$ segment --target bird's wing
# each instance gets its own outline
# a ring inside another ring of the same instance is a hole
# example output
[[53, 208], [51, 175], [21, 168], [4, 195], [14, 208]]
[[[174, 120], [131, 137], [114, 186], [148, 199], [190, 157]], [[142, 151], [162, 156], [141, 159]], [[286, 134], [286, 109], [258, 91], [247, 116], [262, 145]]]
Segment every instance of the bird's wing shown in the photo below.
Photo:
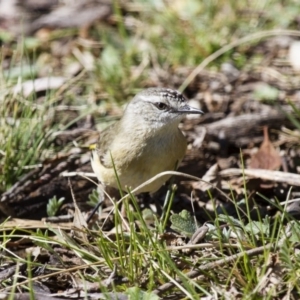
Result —
[[110, 159], [106, 159], [107, 154], [110, 149], [115, 133], [117, 129], [116, 126], [119, 123], [116, 123], [109, 126], [103, 131], [101, 132], [100, 137], [95, 150], [97, 154], [102, 165], [106, 168], [112, 168], [113, 166]]

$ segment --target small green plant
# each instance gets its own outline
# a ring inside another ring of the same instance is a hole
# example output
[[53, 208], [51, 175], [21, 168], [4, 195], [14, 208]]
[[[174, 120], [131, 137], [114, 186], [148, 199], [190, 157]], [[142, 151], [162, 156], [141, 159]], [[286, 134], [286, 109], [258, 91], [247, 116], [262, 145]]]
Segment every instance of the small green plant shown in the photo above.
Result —
[[176, 231], [180, 232], [183, 235], [190, 237], [194, 234], [198, 226], [197, 225], [194, 219], [187, 210], [183, 210], [178, 214], [173, 214], [170, 218], [171, 224], [172, 222], [171, 228]]
[[47, 206], [47, 215], [50, 217], [55, 216], [62, 205], [65, 199], [64, 197], [63, 197], [59, 199], [58, 200], [56, 196], [52, 197], [54, 198], [49, 199]]
[[93, 189], [91, 194], [89, 194], [88, 199], [89, 197], [89, 201], [86, 203], [89, 205], [93, 207], [94, 207], [99, 203], [100, 195], [99, 191], [97, 189]]

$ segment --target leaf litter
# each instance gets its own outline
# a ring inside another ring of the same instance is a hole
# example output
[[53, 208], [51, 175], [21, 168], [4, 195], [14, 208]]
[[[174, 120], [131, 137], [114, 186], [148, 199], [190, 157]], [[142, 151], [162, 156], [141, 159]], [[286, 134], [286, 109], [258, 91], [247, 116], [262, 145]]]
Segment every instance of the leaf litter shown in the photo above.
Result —
[[[286, 257], [289, 232], [278, 245], [267, 243], [273, 229], [281, 230], [278, 219], [283, 223], [299, 218], [299, 129], [296, 125], [299, 115], [290, 103], [299, 108], [300, 96], [299, 91], [300, 77], [295, 49], [299, 43], [295, 37], [284, 37], [280, 35], [237, 49], [234, 55], [243, 55], [248, 59], [244, 65], [238, 66], [229, 59], [214, 69], [207, 68], [197, 74], [183, 93], [207, 113], [200, 119], [186, 119], [181, 125], [189, 144], [188, 151], [178, 171], [202, 178], [205, 182], [176, 177], [177, 189], [171, 209], [171, 216], [160, 242], [166, 241], [174, 264], [196, 282], [206, 282], [202, 275], [209, 270], [218, 278], [208, 290], [224, 297], [242, 297], [246, 282], [241, 274], [235, 276], [235, 282], [224, 286], [230, 272], [236, 274], [243, 272], [236, 265], [244, 253], [255, 259], [266, 250], [270, 251], [267, 262], [255, 269], [257, 282], [252, 295], [271, 296], [275, 299], [285, 299], [296, 292], [282, 279], [287, 275], [289, 265], [296, 260], [294, 252], [290, 258]], [[34, 22], [27, 21], [24, 33], [29, 36], [35, 32], [40, 46], [45, 40], [50, 47], [39, 59], [47, 63], [52, 54], [53, 77], [45, 77], [45, 66], [38, 69], [37, 77], [10, 87], [14, 97], [36, 95], [36, 105], [47, 102], [48, 90], [54, 90], [52, 111], [45, 114], [45, 124], [57, 124], [57, 129], [49, 133], [48, 142], [52, 150], [44, 154], [38, 165], [33, 167], [0, 195], [3, 218], [11, 217], [0, 226], [3, 236], [13, 232], [13, 240], [4, 241], [0, 278], [3, 285], [2, 292], [10, 291], [29, 299], [30, 295], [25, 293], [26, 277], [34, 279], [31, 288], [36, 299], [56, 294], [57, 299], [90, 297], [95, 298], [127, 299], [132, 295], [155, 297], [170, 291], [174, 299], [183, 297], [184, 293], [176, 294], [175, 283], [182, 284], [182, 278], [159, 279], [151, 289], [154, 293], [146, 294], [150, 264], [146, 258], [143, 264], [144, 273], [140, 275], [139, 287], [128, 289], [124, 292], [116, 291], [114, 287], [138, 284], [124, 273], [122, 268], [105, 257], [106, 246], [116, 253], [121, 250], [117, 248], [121, 228], [115, 224], [116, 206], [107, 198], [91, 224], [84, 223], [91, 210], [87, 200], [96, 189], [95, 183], [79, 175], [91, 173], [89, 146], [100, 137], [95, 125], [100, 118], [107, 117], [116, 118], [121, 111], [99, 99], [110, 99], [110, 91], [104, 89], [96, 83], [86, 86], [79, 81], [83, 79], [89, 81], [87, 73], [94, 70], [92, 66], [102, 45], [97, 44], [92, 55], [83, 52], [82, 43], [95, 41], [90, 34], [99, 20], [109, 26], [116, 25], [110, 2], [102, 1], [59, 7], [57, 0], [42, 4], [29, 1], [27, 5], [45, 13], [36, 18]], [[135, 78], [145, 69], [149, 78], [134, 87], [165, 86], [178, 89], [193, 70], [189, 67], [161, 68], [152, 56], [153, 67], [146, 71], [147, 57], [139, 70], [130, 70]], [[162, 210], [162, 203], [168, 189], [167, 185], [154, 195], [141, 195], [137, 198], [140, 209], [147, 212], [146, 225], [153, 231]], [[47, 218], [46, 206], [53, 197], [66, 199], [54, 218]], [[89, 96], [87, 102], [94, 109], [82, 116], [81, 109], [70, 95], [82, 98], [87, 91]], [[52, 37], [59, 29], [79, 27], [79, 36]], [[19, 31], [2, 12], [2, 28], [8, 27], [12, 36], [17, 35]], [[13, 58], [8, 48], [12, 45], [13, 38], [4, 46], [6, 50], [2, 64], [6, 70]], [[143, 220], [138, 218], [129, 223], [131, 230], [141, 231]], [[67, 61], [72, 50], [80, 63], [75, 65]], [[127, 251], [130, 230], [121, 234]], [[121, 93], [127, 100], [134, 93], [125, 89]], [[29, 11], [27, 6], [10, 7], [17, 10], [15, 16], [22, 10]], [[80, 13], [74, 20], [58, 16]], [[104, 244], [98, 245], [99, 234], [103, 235]], [[68, 172], [75, 174], [68, 179], [61, 175]], [[215, 258], [216, 262], [210, 264], [206, 258]], [[17, 273], [20, 278], [13, 284], [13, 278]], [[101, 281], [92, 280], [100, 273]], [[30, 263], [32, 267], [30, 277], [28, 269]], [[141, 233], [141, 243], [146, 243]], [[62, 77], [66, 73], [72, 78]], [[259, 248], [262, 243], [266, 248]]]

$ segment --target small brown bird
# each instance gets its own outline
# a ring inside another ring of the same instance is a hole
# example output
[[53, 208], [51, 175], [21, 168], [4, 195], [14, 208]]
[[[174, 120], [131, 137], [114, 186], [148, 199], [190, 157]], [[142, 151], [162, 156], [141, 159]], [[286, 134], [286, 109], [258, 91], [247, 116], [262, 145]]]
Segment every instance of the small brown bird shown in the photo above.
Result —
[[[204, 114], [201, 110], [189, 106], [182, 94], [175, 90], [163, 88], [149, 88], [137, 94], [128, 104], [121, 119], [103, 131], [96, 148], [93, 152], [91, 161], [92, 167], [99, 181], [105, 185], [118, 188], [117, 180], [115, 174], [116, 169], [123, 191], [128, 187], [134, 189], [156, 175], [162, 172], [175, 170], [185, 155], [187, 144], [185, 137], [178, 127], [181, 120], [188, 114]], [[138, 190], [137, 193], [146, 192], [154, 192], [159, 189], [170, 176], [168, 175], [160, 178]]]

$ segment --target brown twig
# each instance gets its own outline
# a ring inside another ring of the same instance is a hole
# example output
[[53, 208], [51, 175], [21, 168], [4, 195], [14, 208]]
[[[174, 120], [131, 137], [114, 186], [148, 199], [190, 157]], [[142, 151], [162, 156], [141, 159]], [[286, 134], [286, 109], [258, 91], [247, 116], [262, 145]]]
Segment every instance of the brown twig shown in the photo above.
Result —
[[[192, 279], [200, 275], [204, 270], [214, 269], [223, 265], [227, 263], [233, 262], [245, 256], [252, 257], [256, 255], [260, 254], [267, 250], [270, 251], [274, 250], [280, 247], [287, 237], [291, 236], [291, 226], [287, 226], [284, 236], [278, 243], [279, 244], [274, 243], [270, 243], [264, 246], [259, 247], [226, 257], [216, 261], [208, 263], [197, 268], [197, 270], [193, 270], [185, 274], [186, 278]], [[161, 286], [152, 292], [160, 296], [162, 294], [174, 286], [174, 282], [168, 282]], [[178, 278], [176, 281], [178, 284], [182, 284], [182, 280]]]

